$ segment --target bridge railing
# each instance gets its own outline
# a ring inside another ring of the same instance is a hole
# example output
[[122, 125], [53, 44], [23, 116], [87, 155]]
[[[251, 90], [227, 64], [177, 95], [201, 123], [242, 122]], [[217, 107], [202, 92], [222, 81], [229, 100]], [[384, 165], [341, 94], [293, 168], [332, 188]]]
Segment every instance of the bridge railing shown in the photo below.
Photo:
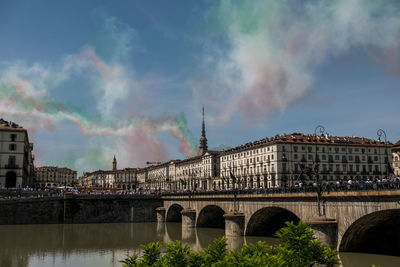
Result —
[[[203, 195], [205, 196], [210, 195], [239, 194], [271, 194], [304, 193], [308, 193], [317, 192], [318, 188], [315, 186], [304, 186], [300, 187], [285, 187], [271, 188], [249, 189], [241, 189], [233, 190], [235, 189], [223, 190], [201, 191], [195, 191], [187, 192], [189, 191], [173, 192], [163, 192], [162, 195], [165, 196], [176, 196], [197, 195]], [[327, 185], [322, 186], [321, 191], [324, 192], [339, 192], [362, 191], [371, 191], [394, 190], [400, 190], [400, 182], [388, 182], [384, 183], [369, 183], [349, 184]]]

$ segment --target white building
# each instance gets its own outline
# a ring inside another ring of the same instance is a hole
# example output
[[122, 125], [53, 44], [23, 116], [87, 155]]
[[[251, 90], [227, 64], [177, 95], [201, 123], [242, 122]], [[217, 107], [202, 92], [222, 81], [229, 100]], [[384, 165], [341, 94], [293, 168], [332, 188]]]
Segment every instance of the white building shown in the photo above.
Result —
[[72, 186], [76, 185], [77, 181], [77, 171], [72, 170], [68, 168], [63, 168], [48, 166], [39, 167], [35, 168], [35, 187], [39, 188], [51, 186]]
[[[225, 151], [221, 156], [220, 162], [221, 166], [221, 179], [222, 187], [232, 188], [231, 172], [236, 179], [240, 188], [257, 188], [285, 186], [299, 182], [301, 167], [308, 167], [314, 170], [317, 165], [319, 176], [323, 181], [331, 182], [357, 178], [371, 179], [388, 177], [388, 166], [392, 157], [390, 156], [392, 144], [388, 142], [382, 142], [360, 137], [341, 137], [325, 135], [319, 136], [294, 133], [267, 138], [250, 143]], [[315, 177], [306, 176], [304, 182], [312, 182]]]
[[117, 161], [115, 155], [112, 162], [112, 170], [99, 170], [92, 172], [84, 172], [83, 176], [79, 180], [81, 186], [88, 187], [93, 187], [107, 189], [119, 189], [128, 190], [135, 189], [137, 185], [137, 176], [136, 174], [138, 170], [137, 168], [133, 168], [117, 169]]
[[0, 188], [5, 187], [19, 187], [32, 186], [34, 175], [34, 164], [33, 166], [34, 157], [32, 153], [33, 147], [33, 143], [30, 144], [27, 130], [14, 123], [0, 119]]

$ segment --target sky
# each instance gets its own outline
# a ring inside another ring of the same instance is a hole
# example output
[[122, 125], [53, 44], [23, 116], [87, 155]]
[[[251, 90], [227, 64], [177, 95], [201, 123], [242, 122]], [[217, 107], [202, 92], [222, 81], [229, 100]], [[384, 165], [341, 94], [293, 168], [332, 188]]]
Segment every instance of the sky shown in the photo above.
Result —
[[329, 134], [340, 136], [360, 136], [377, 139], [377, 129], [386, 131], [388, 141], [397, 142], [400, 138], [398, 105], [400, 97], [400, 2], [395, 0], [303, 0], [227, 1], [209, 0], [83, 1], [19, 0], [1, 0], [0, 6], [0, 117], [14, 121], [28, 129], [30, 141], [34, 142], [35, 165], [67, 166], [80, 172], [111, 168], [112, 157], [116, 155], [119, 168], [145, 166], [146, 161], [165, 161], [193, 156], [198, 146], [201, 130], [201, 111], [204, 104], [207, 136], [209, 148], [224, 149], [278, 134], [298, 132], [312, 134], [317, 125], [323, 125]]

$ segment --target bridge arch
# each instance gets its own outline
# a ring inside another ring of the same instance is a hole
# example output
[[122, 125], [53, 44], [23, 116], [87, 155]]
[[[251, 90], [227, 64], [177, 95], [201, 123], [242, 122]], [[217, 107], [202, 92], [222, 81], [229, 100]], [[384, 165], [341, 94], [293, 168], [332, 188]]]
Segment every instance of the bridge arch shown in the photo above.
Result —
[[196, 226], [199, 227], [222, 228], [223, 230], [225, 227], [225, 220], [223, 216], [225, 212], [222, 208], [216, 205], [207, 205], [200, 211], [198, 217]]
[[266, 207], [256, 211], [251, 217], [247, 225], [245, 235], [248, 236], [272, 236], [280, 229], [285, 226], [286, 221], [298, 223], [300, 218], [292, 212], [286, 209], [278, 207]]
[[390, 209], [388, 210], [378, 211], [365, 215], [354, 222], [346, 231], [343, 236], [339, 247], [339, 251], [346, 252], [354, 252], [400, 256], [400, 232], [398, 228], [400, 225], [400, 209]]
[[182, 217], [181, 212], [183, 209], [184, 208], [180, 205], [178, 204], [174, 204], [170, 206], [167, 212], [166, 221], [167, 222], [182, 222]]

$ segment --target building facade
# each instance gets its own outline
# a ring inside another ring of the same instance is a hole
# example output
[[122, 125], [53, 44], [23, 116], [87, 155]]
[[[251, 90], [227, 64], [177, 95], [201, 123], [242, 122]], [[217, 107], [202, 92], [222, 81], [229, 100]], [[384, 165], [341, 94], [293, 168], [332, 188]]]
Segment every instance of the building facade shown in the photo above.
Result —
[[138, 170], [137, 168], [133, 168], [117, 169], [117, 161], [115, 155], [112, 162], [112, 170], [99, 170], [92, 172], [84, 172], [82, 177], [79, 178], [79, 184], [84, 187], [93, 187], [105, 189], [116, 189], [131, 190], [136, 188], [137, 184], [137, 174]]
[[73, 186], [77, 185], [77, 171], [72, 170], [68, 168], [63, 168], [48, 166], [39, 167], [35, 168], [35, 187], [40, 188], [52, 186]]
[[400, 140], [393, 146], [392, 150], [393, 168], [394, 175], [399, 176], [400, 176]]
[[34, 178], [34, 166], [33, 143], [30, 144], [27, 130], [13, 122], [7, 121], [0, 119], [0, 188], [6, 187], [7, 188], [32, 186]]
[[389, 176], [389, 167], [391, 163], [391, 143], [378, 141], [360, 137], [341, 137], [325, 135], [320, 136], [297, 133], [285, 135], [279, 135], [250, 143], [228, 150], [221, 154], [221, 183], [223, 188], [232, 188], [233, 176], [239, 188], [268, 188], [292, 185], [301, 182], [312, 183], [315, 179], [315, 175], [303, 175], [300, 179], [300, 174], [306, 167], [317, 173], [322, 181], [335, 183], [336, 181], [352, 179], [381, 179]]
[[[130, 189], [135, 188], [153, 190], [216, 190], [238, 188], [247, 189], [270, 188], [292, 186], [300, 183], [305, 184], [314, 184], [317, 178], [321, 181], [335, 184], [339, 181], [347, 181], [351, 179], [360, 179], [369, 180], [382, 179], [390, 176], [393, 168], [396, 175], [400, 175], [400, 141], [393, 146], [390, 142], [352, 136], [348, 137], [331, 136], [327, 134], [317, 135], [309, 135], [298, 133], [279, 135], [244, 144], [228, 150], [220, 151], [208, 150], [203, 107], [203, 114], [201, 135], [198, 149], [196, 156], [180, 160], [173, 160], [144, 168], [130, 169], [130, 171], [116, 170], [117, 163], [114, 156], [112, 171], [98, 171], [100, 175], [106, 173], [113, 176], [106, 182], [106, 186]], [[97, 181], [93, 176], [92, 180]]]

